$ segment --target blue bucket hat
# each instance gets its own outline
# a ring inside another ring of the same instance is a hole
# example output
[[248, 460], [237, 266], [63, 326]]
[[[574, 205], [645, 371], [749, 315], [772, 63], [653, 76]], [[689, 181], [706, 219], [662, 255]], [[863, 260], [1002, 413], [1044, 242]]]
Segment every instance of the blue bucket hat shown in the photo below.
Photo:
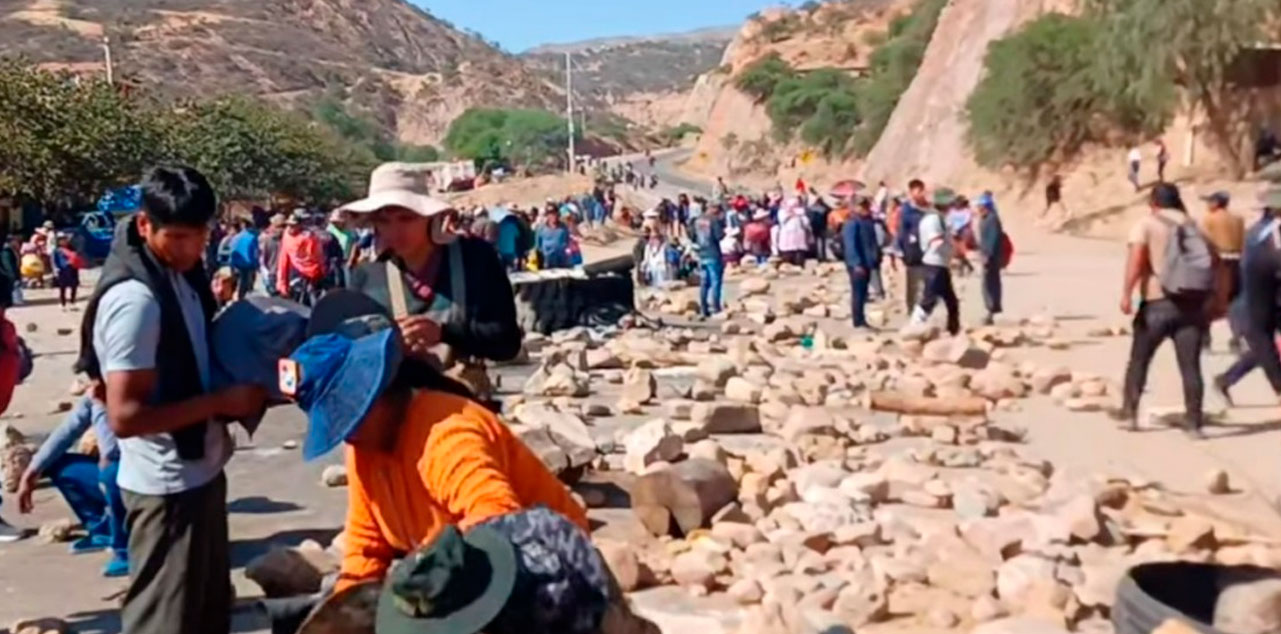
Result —
[[339, 333], [324, 334], [311, 337], [291, 355], [292, 369], [283, 368], [281, 372], [293, 372], [293, 376], [282, 376], [282, 384], [293, 380], [295, 400], [308, 415], [308, 427], [303, 448], [303, 460], [310, 461], [329, 453], [353, 433], [395, 376], [402, 360], [402, 344], [396, 328], [385, 328], [358, 338], [352, 338]]

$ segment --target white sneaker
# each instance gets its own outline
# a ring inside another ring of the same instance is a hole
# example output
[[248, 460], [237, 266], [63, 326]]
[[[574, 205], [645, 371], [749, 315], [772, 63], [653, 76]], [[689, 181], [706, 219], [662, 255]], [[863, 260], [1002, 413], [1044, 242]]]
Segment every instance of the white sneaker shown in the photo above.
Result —
[[25, 532], [6, 523], [0, 518], [0, 543], [10, 543], [22, 540]]

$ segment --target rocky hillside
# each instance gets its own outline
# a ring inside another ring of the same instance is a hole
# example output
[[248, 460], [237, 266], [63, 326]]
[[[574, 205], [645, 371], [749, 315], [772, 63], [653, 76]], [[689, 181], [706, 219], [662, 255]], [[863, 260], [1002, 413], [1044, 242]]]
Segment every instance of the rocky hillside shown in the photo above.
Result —
[[687, 33], [641, 38], [600, 39], [571, 44], [543, 46], [523, 54], [521, 58], [550, 82], [564, 82], [565, 54], [571, 53], [574, 65], [574, 90], [581, 104], [590, 108], [602, 108], [653, 128], [674, 124], [679, 119], [685, 96], [700, 75], [716, 68], [735, 33], [735, 29], [707, 29]]
[[472, 105], [550, 106], [564, 99], [559, 89], [494, 47], [401, 0], [4, 0], [0, 0], [0, 55], [21, 55], [50, 66], [89, 72], [103, 68], [102, 37], [110, 36], [116, 75], [160, 91], [185, 96], [248, 92], [287, 102], [306, 102], [326, 92], [340, 92], [350, 103], [392, 129], [403, 143], [438, 143], [451, 120]]
[[876, 42], [883, 40], [891, 21], [907, 12], [913, 0], [847, 0], [820, 5], [812, 10], [777, 9], [764, 12], [747, 22], [727, 49], [720, 65], [699, 78], [686, 99], [681, 114], [681, 120], [702, 127], [704, 132], [688, 167], [706, 174], [772, 175], [781, 167], [792, 167], [791, 158], [801, 152], [799, 148], [778, 148], [771, 138], [771, 122], [764, 105], [736, 88], [733, 81], [747, 66], [770, 55], [777, 55], [791, 67], [801, 72], [832, 67], [855, 75], [867, 67]]

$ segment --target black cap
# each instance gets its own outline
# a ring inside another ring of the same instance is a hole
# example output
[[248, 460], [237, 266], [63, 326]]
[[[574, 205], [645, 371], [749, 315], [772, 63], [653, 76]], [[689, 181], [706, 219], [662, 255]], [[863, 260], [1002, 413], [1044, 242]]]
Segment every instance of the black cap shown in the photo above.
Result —
[[1182, 200], [1180, 192], [1177, 186], [1171, 183], [1159, 183], [1153, 187], [1151, 194], [1151, 201], [1154, 206], [1163, 209], [1174, 209], [1186, 211], [1186, 208]]
[[1211, 203], [1219, 207], [1227, 207], [1230, 202], [1230, 195], [1225, 191], [1217, 191], [1203, 198], [1206, 202]]

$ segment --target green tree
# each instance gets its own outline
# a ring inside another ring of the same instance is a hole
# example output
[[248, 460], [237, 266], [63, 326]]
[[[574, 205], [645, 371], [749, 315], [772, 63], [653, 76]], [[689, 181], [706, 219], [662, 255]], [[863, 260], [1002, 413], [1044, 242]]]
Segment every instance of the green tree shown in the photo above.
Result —
[[741, 91], [753, 97], [759, 102], [765, 102], [772, 96], [779, 83], [793, 76], [794, 72], [790, 65], [776, 53], [771, 54], [754, 62], [742, 70], [735, 78], [735, 86]]
[[993, 42], [985, 55], [985, 75], [968, 100], [969, 140], [979, 163], [994, 167], [1009, 164], [1023, 167], [1036, 166], [1061, 154], [1070, 154], [1095, 137], [1099, 127], [1098, 116], [1111, 106], [1099, 91], [1092, 75], [1100, 39], [1100, 24], [1093, 18], [1051, 14], [1037, 19], [1010, 36]]
[[532, 109], [508, 109], [470, 108], [451, 123], [444, 142], [445, 147], [452, 155], [473, 160], [479, 163], [502, 162], [525, 164], [538, 164], [563, 159], [568, 142], [568, 128], [564, 119], [549, 111]]
[[159, 136], [142, 107], [103, 81], [75, 77], [65, 74], [38, 71], [17, 60], [0, 61], [0, 167], [0, 193], [22, 196], [42, 201], [77, 204], [92, 200], [106, 188], [125, 184], [136, 178], [140, 171], [160, 155]]
[[203, 171], [224, 198], [259, 198], [274, 194], [283, 194], [302, 199], [321, 200], [351, 197], [376, 160], [372, 153], [355, 149], [301, 115], [280, 110], [262, 102], [243, 97], [229, 97], [190, 105], [169, 114], [165, 125], [171, 157]]
[[[1246, 161], [1232, 131], [1234, 114], [1230, 70], [1242, 50], [1253, 43], [1264, 40], [1266, 25], [1275, 24], [1277, 4], [1274, 0], [1233, 0], [1229, 3], [1210, 0], [1093, 0], [1092, 9], [1104, 21], [1099, 60], [1102, 89], [1134, 103], [1152, 103], [1169, 94], [1172, 86], [1182, 86], [1191, 104], [1205, 113], [1212, 138], [1235, 163], [1238, 172], [1244, 172]], [[1158, 118], [1164, 115], [1158, 112], [1151, 115]]]

